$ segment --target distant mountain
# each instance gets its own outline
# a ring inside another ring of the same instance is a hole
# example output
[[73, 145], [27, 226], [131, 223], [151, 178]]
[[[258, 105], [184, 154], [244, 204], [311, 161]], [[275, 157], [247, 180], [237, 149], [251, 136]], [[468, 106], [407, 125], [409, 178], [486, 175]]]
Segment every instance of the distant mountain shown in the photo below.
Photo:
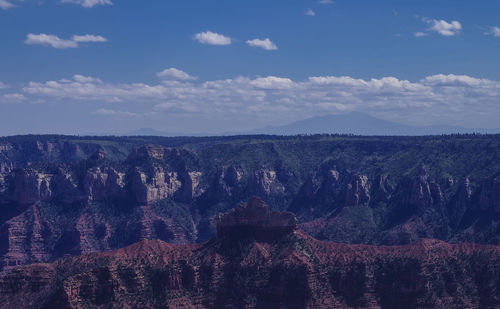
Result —
[[368, 135], [431, 135], [442, 134], [465, 133], [500, 133], [500, 129], [474, 129], [455, 126], [438, 125], [428, 126], [413, 126], [401, 124], [376, 118], [364, 113], [352, 112], [353, 113], [334, 115], [328, 115], [310, 118], [281, 126], [270, 126], [245, 133], [254, 134], [267, 134], [286, 135], [309, 134], [334, 133], [345, 134]]
[[162, 136], [167, 137], [186, 136], [205, 136], [206, 134], [193, 133], [177, 132], [167, 132], [154, 129], [150, 128], [139, 128], [141, 129], [134, 130], [123, 134], [119, 134], [119, 135], [124, 136]]
[[[280, 126], [269, 126], [262, 128], [249, 131], [234, 131], [217, 134], [213, 134], [213, 136], [244, 135], [262, 134], [277, 135], [320, 134], [328, 133], [335, 134], [376, 135], [405, 136], [434, 135], [464, 133], [500, 134], [500, 128], [496, 129], [468, 128], [457, 126], [438, 125], [428, 126], [416, 126], [406, 125], [377, 118], [364, 113], [355, 112], [345, 114], [320, 116], [294, 122]], [[150, 128], [143, 128], [117, 135], [122, 136], [162, 136], [166, 137], [185, 136], [209, 136], [205, 133], [166, 132]]]

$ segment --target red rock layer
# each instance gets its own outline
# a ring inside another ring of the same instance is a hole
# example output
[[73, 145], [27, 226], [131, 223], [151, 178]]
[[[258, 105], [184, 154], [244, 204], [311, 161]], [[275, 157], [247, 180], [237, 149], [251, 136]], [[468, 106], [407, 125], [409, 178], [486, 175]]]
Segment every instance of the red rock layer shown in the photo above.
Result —
[[[1, 308], [497, 308], [500, 301], [500, 247], [471, 244], [454, 245], [435, 240], [422, 240], [407, 246], [378, 246], [341, 244], [319, 241], [298, 230], [292, 229], [287, 233], [270, 234], [264, 241], [259, 240], [258, 228], [249, 232], [231, 235], [224, 233], [206, 243], [198, 245], [175, 245], [153, 240], [144, 241], [112, 252], [98, 253], [63, 259], [53, 264], [36, 264], [16, 269], [0, 279]], [[246, 226], [273, 226], [273, 219], [289, 215], [271, 213], [255, 201], [223, 217], [218, 222], [238, 226], [234, 219], [235, 214], [239, 214], [238, 220]]]

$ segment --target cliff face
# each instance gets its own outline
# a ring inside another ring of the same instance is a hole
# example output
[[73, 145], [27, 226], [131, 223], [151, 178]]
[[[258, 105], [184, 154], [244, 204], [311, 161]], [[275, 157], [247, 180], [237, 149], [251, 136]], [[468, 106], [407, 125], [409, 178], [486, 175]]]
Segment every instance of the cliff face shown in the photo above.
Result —
[[217, 218], [217, 238], [239, 238], [243, 234], [251, 235], [256, 239], [263, 242], [267, 239], [272, 239], [278, 235], [288, 234], [296, 230], [298, 223], [296, 216], [289, 212], [285, 213], [270, 211], [262, 200], [254, 197], [248, 204], [241, 204], [228, 213], [224, 215], [219, 214]]
[[194, 243], [206, 240], [216, 234], [217, 213], [226, 211], [255, 195], [263, 199], [273, 211], [290, 211], [301, 221], [300, 228], [319, 239], [347, 243], [384, 244], [406, 244], [422, 238], [433, 238], [454, 242], [464, 241], [499, 245], [500, 209], [499, 161], [500, 138], [496, 136], [397, 138], [319, 136], [313, 137], [141, 138], [14, 137], [0, 139], [0, 271], [7, 271], [20, 265], [50, 261], [63, 256], [112, 250], [129, 245], [142, 239], [159, 239], [172, 243]]
[[[156, 308], [160, 307], [209, 308], [495, 308], [500, 301], [500, 247], [469, 244], [452, 245], [436, 240], [422, 240], [407, 246], [376, 246], [339, 244], [319, 241], [296, 229], [296, 218], [290, 213], [271, 212], [261, 201], [254, 199], [246, 205], [241, 205], [228, 214], [219, 216], [217, 237], [198, 245], [173, 245], [160, 241], [144, 241], [116, 251], [62, 259], [52, 264], [39, 264], [18, 268], [0, 279], [1, 308]], [[235, 231], [249, 228], [253, 231], [273, 231], [278, 227], [283, 233], [269, 233], [265, 240], [260, 240], [260, 233], [231, 234]]]

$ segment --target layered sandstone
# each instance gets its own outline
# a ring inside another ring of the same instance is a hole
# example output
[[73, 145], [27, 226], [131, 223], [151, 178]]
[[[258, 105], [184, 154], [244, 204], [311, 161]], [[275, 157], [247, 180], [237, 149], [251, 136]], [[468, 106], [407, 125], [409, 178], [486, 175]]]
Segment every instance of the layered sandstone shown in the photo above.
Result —
[[[296, 220], [292, 214], [271, 212], [261, 201], [255, 199], [231, 212], [218, 218], [219, 236], [205, 243], [197, 245], [174, 245], [154, 240], [144, 241], [116, 251], [63, 259], [51, 264], [38, 264], [19, 268], [0, 278], [1, 308], [249, 308], [496, 308], [500, 300], [500, 294], [497, 288], [500, 283], [500, 247], [469, 244], [452, 245], [436, 240], [422, 240], [407, 246], [377, 246], [341, 244], [319, 241], [296, 229]], [[289, 233], [275, 234], [263, 241], [245, 234], [236, 234], [229, 243], [226, 238], [228, 232], [237, 227], [245, 227], [257, 230], [287, 226]]]

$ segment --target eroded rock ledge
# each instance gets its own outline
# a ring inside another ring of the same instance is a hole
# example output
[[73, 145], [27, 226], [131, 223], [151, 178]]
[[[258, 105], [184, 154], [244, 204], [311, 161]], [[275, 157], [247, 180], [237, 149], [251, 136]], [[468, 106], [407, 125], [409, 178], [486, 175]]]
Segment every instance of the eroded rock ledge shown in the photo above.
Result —
[[263, 241], [268, 240], [291, 233], [297, 229], [298, 221], [295, 215], [290, 212], [277, 212], [269, 210], [268, 206], [260, 198], [254, 197], [246, 204], [241, 204], [226, 214], [219, 214], [217, 221], [217, 237], [219, 238], [252, 236], [259, 240]]

